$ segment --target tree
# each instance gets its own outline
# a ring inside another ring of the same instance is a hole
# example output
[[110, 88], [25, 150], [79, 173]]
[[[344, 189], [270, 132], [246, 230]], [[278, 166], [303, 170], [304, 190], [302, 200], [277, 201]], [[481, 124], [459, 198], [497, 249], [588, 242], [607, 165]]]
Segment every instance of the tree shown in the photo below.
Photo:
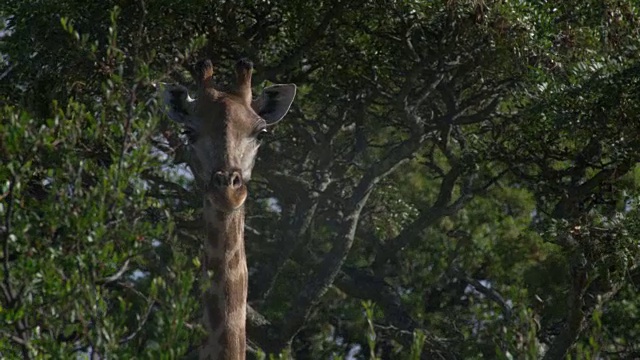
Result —
[[160, 113], [152, 82], [189, 79], [193, 64], [202, 57], [212, 58], [224, 83], [230, 62], [247, 55], [256, 63], [255, 86], [271, 82], [295, 82], [300, 90], [291, 112], [260, 151], [248, 202], [247, 241], [250, 275], [249, 336], [254, 354], [289, 352], [294, 358], [327, 358], [352, 355], [358, 358], [496, 358], [635, 357], [639, 350], [635, 286], [640, 278], [638, 263], [638, 154], [638, 34], [639, 9], [633, 1], [504, 2], [480, 1], [328, 1], [310, 5], [294, 2], [190, 2], [176, 6], [168, 2], [104, 2], [88, 5], [68, 0], [2, 4], [7, 34], [1, 38], [3, 119], [0, 144], [2, 184], [2, 319], [0, 351], [4, 357], [65, 357], [77, 352], [120, 358], [187, 355], [198, 343], [198, 257], [201, 247], [200, 200], [183, 165], [188, 156], [184, 135]]

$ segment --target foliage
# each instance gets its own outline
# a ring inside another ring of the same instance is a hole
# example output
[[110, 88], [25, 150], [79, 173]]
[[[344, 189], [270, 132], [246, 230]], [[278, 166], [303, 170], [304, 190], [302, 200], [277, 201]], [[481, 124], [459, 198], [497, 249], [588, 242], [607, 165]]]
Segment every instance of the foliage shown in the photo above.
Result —
[[184, 163], [188, 155], [180, 129], [162, 116], [153, 85], [160, 80], [189, 83], [194, 62], [206, 56], [214, 61], [218, 81], [226, 82], [233, 60], [247, 56], [255, 62], [254, 86], [291, 81], [299, 86], [292, 110], [260, 151], [247, 205], [247, 245], [250, 279], [248, 326], [253, 358], [464, 359], [495, 358], [635, 358], [640, 350], [639, 304], [640, 173], [639, 162], [640, 7], [633, 1], [341, 1], [302, 2], [294, 1], [107, 1], [87, 3], [72, 0], [4, 1], [0, 1], [4, 29], [0, 39], [0, 163], [0, 262], [0, 353], [3, 358], [64, 358], [78, 356], [121, 358], [175, 358], [191, 354], [199, 342], [198, 259], [202, 248], [201, 200]]

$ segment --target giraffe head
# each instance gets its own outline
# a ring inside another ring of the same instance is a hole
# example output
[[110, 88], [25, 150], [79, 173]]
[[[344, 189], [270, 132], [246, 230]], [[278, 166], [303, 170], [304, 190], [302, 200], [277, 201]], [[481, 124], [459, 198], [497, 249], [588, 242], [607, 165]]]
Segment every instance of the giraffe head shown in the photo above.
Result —
[[268, 132], [271, 126], [281, 120], [288, 111], [296, 92], [296, 86], [292, 84], [276, 85], [265, 88], [260, 96], [253, 100], [251, 85], [252, 64], [244, 59], [236, 63], [236, 83], [231, 91], [217, 90], [213, 84], [213, 67], [209, 59], [198, 63], [195, 70], [197, 89], [196, 99], [190, 97], [185, 87], [178, 85], [166, 85], [163, 96], [170, 117], [184, 126], [193, 153], [192, 169], [199, 182], [204, 185], [206, 195], [218, 210], [229, 212], [241, 207], [247, 196], [246, 184], [250, 179], [256, 155], [263, 136]]

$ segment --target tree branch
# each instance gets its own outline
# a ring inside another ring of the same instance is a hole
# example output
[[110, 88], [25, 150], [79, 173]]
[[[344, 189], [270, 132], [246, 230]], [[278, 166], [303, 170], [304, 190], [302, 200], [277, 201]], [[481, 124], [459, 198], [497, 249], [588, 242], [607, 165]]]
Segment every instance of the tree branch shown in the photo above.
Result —
[[617, 166], [609, 169], [602, 170], [579, 186], [569, 188], [567, 196], [556, 204], [552, 213], [553, 218], [569, 218], [574, 217], [578, 208], [577, 204], [585, 199], [596, 188], [600, 186], [605, 182], [617, 179], [623, 176], [636, 164], [637, 160], [635, 159], [628, 159]]
[[389, 323], [402, 330], [412, 331], [418, 327], [418, 323], [405, 311], [401, 300], [397, 293], [383, 280], [364, 271], [354, 268], [344, 267], [341, 274], [336, 281], [336, 286], [349, 295], [358, 299], [371, 300], [384, 309], [385, 317]]
[[308, 280], [304, 289], [302, 289], [285, 317], [286, 321], [283, 325], [281, 334], [282, 344], [288, 344], [305, 322], [313, 306], [317, 304], [333, 282], [346, 258], [353, 243], [361, 212], [376, 184], [382, 179], [390, 174], [402, 164], [410, 159], [420, 147], [424, 140], [424, 136], [418, 135], [404, 142], [396, 148], [391, 150], [389, 155], [379, 163], [369, 168], [355, 188], [352, 195], [348, 201], [346, 215], [333, 246], [331, 250], [322, 260]]
[[473, 287], [477, 291], [485, 296], [489, 299], [497, 304], [502, 308], [504, 316], [504, 320], [508, 322], [512, 316], [512, 312], [511, 307], [507, 303], [503, 297], [495, 290], [484, 285], [479, 281], [475, 279], [468, 276], [461, 271], [456, 271], [457, 275], [465, 282]]
[[453, 214], [460, 210], [471, 198], [471, 194], [462, 194], [453, 204], [449, 205], [455, 184], [461, 173], [461, 168], [455, 165], [445, 176], [441, 183], [439, 193], [436, 201], [430, 208], [422, 210], [417, 219], [403, 229], [395, 238], [387, 240], [377, 254], [373, 266], [377, 274], [386, 263], [394, 257], [411, 242], [418, 238], [418, 234], [430, 227], [443, 217]]
[[270, 321], [251, 306], [247, 304], [247, 336], [248, 340], [256, 344], [261, 349], [268, 354], [275, 354], [280, 353], [282, 349], [282, 345], [280, 333], [280, 329], [274, 326]]
[[103, 285], [118, 281], [124, 274], [127, 270], [131, 259], [127, 259], [124, 263], [122, 267], [114, 274], [108, 277], [101, 279], [99, 279], [96, 283], [96, 284], [101, 285]]
[[429, 345], [423, 354], [426, 355], [450, 358], [446, 340], [438, 338], [421, 327], [404, 308], [401, 299], [396, 292], [383, 280], [377, 277], [359, 269], [345, 267], [340, 276], [337, 277], [335, 284], [337, 287], [351, 297], [363, 300], [371, 300], [383, 309], [386, 322], [389, 326], [384, 327], [388, 329], [390, 327], [401, 332], [403, 336], [399, 337], [402, 344], [408, 348], [412, 345], [414, 331], [420, 329], [424, 331]]
[[291, 67], [320, 40], [324, 37], [332, 22], [344, 13], [343, 9], [348, 1], [334, 1], [328, 6], [329, 10], [327, 11], [317, 27], [310, 32], [314, 35], [309, 36], [305, 42], [300, 45], [292, 52], [285, 57], [275, 66], [268, 68], [262, 68], [257, 63], [257, 71], [253, 78], [255, 83], [259, 83], [265, 80], [274, 80], [277, 74], [288, 73]]
[[155, 304], [156, 303], [152, 301], [152, 302], [148, 304], [148, 308], [143, 317], [140, 321], [137, 327], [133, 332], [126, 336], [121, 339], [120, 338], [119, 344], [124, 344], [134, 339], [142, 330], [147, 322], [150, 314]]

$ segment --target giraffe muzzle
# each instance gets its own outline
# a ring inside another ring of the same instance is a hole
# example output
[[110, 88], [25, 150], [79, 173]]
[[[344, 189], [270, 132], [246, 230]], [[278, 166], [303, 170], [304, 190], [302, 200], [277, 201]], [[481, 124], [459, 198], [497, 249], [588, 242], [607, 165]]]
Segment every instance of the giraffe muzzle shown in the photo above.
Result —
[[235, 171], [217, 171], [212, 176], [209, 187], [209, 194], [215, 207], [225, 212], [233, 211], [241, 207], [248, 196], [247, 189], [243, 180], [242, 175], [239, 171], [233, 170]]
[[226, 172], [228, 171], [216, 171], [212, 177], [212, 184], [214, 189], [219, 190], [225, 190], [226, 188], [237, 189], [241, 188], [244, 183], [240, 172], [236, 171]]

